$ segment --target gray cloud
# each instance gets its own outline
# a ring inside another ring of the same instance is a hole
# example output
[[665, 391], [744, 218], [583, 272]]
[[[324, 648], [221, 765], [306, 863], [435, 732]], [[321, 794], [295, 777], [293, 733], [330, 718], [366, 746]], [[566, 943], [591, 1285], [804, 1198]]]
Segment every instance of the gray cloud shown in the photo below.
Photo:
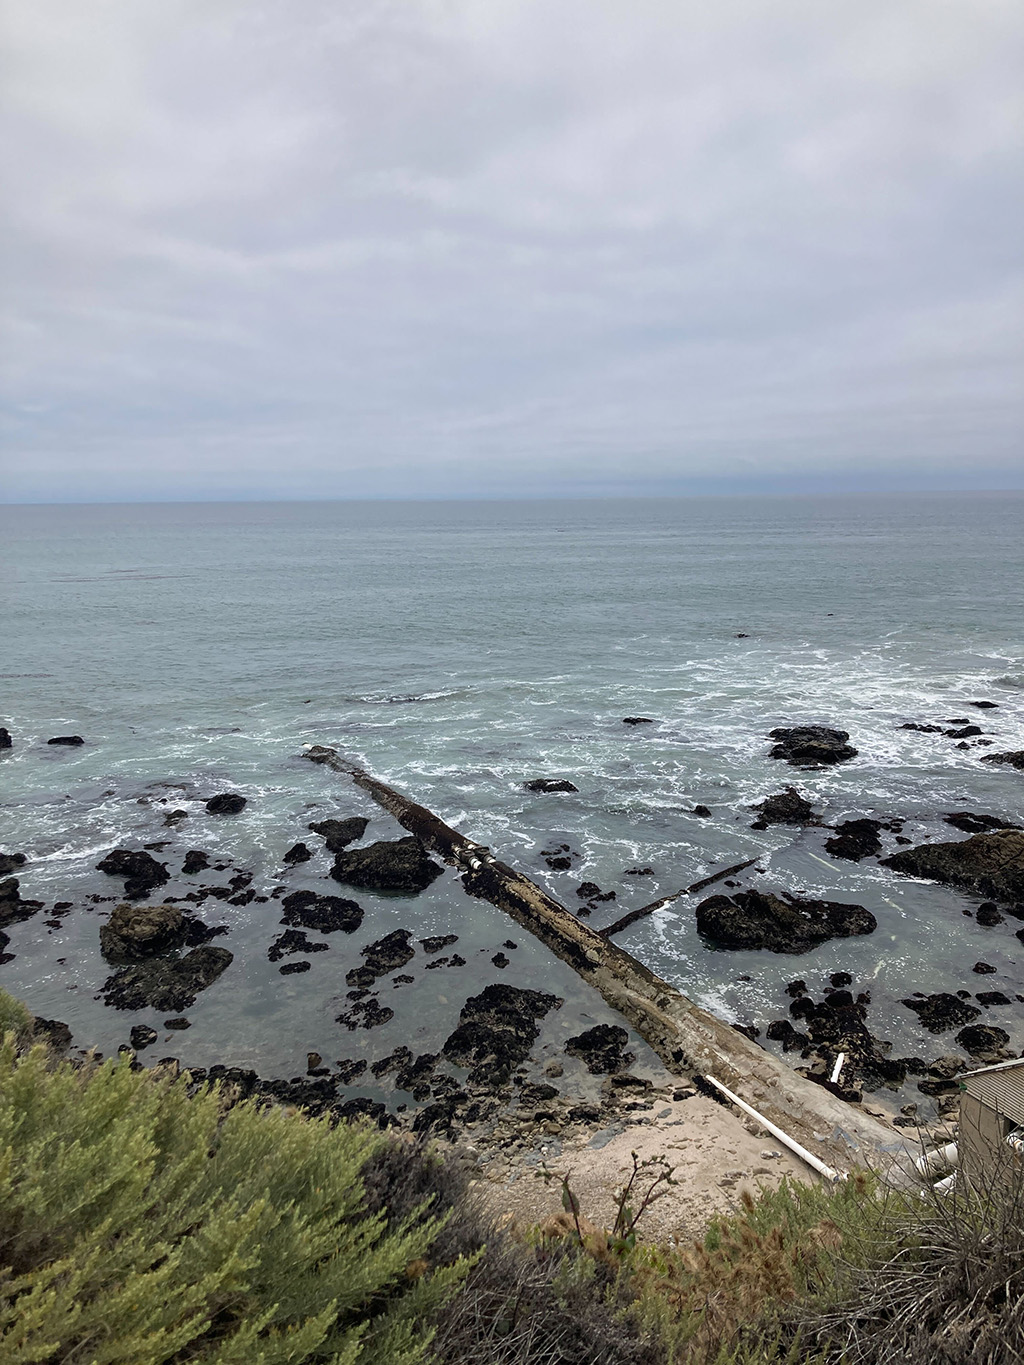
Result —
[[1023, 272], [1020, 251], [1024, 18], [1016, 0], [714, 0], [362, 0], [217, 0], [6, 0], [6, 315], [3, 489], [6, 500], [598, 493], [776, 488], [1020, 486]]

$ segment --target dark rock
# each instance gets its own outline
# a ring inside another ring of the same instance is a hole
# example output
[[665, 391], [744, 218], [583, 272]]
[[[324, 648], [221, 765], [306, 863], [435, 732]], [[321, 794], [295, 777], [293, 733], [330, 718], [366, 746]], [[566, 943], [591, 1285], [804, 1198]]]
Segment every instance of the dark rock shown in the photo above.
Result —
[[208, 813], [219, 814], [236, 814], [243, 810], [247, 803], [247, 798], [237, 793], [222, 793], [214, 796], [205, 802]]
[[471, 1067], [469, 1083], [493, 1089], [508, 1083], [513, 1072], [527, 1057], [540, 1031], [535, 1021], [564, 1003], [556, 997], [535, 991], [492, 983], [478, 995], [468, 999], [460, 1012], [460, 1023], [445, 1041], [442, 1052], [455, 1065]]
[[449, 965], [452, 967], [460, 967], [466, 965], [466, 960], [458, 954], [452, 954]]
[[198, 994], [212, 984], [232, 962], [234, 956], [224, 949], [207, 945], [194, 949], [180, 960], [159, 959], [124, 968], [106, 980], [101, 988], [105, 1003], [117, 1009], [133, 1009], [151, 1008], [162, 1011], [181, 1011], [193, 1005]]
[[597, 884], [586, 880], [576, 889], [576, 895], [581, 899], [604, 902], [615, 899], [616, 895], [615, 891], [603, 892]]
[[985, 834], [978, 834], [964, 841], [920, 846], [904, 850], [881, 861], [883, 865], [905, 874], [927, 878], [1000, 901], [1024, 901], [1024, 830], [1003, 829]]
[[354, 901], [334, 896], [322, 896], [308, 890], [292, 892], [281, 900], [282, 924], [310, 929], [323, 934], [339, 931], [351, 933], [358, 929], [364, 917], [363, 909]]
[[994, 927], [1005, 922], [1005, 918], [993, 903], [987, 902], [979, 906], [975, 916], [978, 924], [984, 927]]
[[0, 727], [0, 750], [4, 750], [12, 748], [13, 744], [12, 738], [9, 730], [5, 727]]
[[851, 986], [853, 978], [848, 972], [841, 971], [831, 974], [830, 981], [831, 986], [837, 989]]
[[797, 953], [806, 951], [834, 937], [845, 937], [870, 933], [878, 926], [875, 917], [862, 906], [788, 896], [785, 900], [772, 894], [753, 890], [737, 893], [733, 896], [718, 895], [708, 898], [696, 908], [697, 931], [716, 946], [731, 949], [765, 949], [778, 953]]
[[283, 975], [300, 974], [307, 972], [311, 969], [311, 963], [307, 960], [288, 962], [279, 967], [279, 973]]
[[981, 761], [988, 763], [1004, 764], [1019, 770], [1024, 770], [1024, 750], [1012, 751], [983, 756]]
[[624, 1052], [629, 1036], [626, 1030], [618, 1025], [599, 1024], [567, 1040], [564, 1050], [567, 1054], [581, 1058], [591, 1074], [608, 1074], [624, 1070], [635, 1061], [635, 1054]]
[[821, 726], [805, 726], [807, 727], [777, 728], [772, 730], [769, 737], [778, 741], [771, 751], [770, 757], [785, 760], [795, 766], [820, 765], [832, 765], [855, 758], [858, 751], [846, 742], [849, 738], [848, 732]]
[[348, 1086], [366, 1071], [367, 1064], [365, 1059], [341, 1059], [336, 1063], [338, 1070], [336, 1074], [339, 1085]]
[[55, 746], [76, 747], [84, 745], [85, 741], [81, 736], [75, 735], [67, 735], [65, 736], [58, 736], [48, 739], [46, 743], [51, 746]]
[[361, 954], [366, 960], [366, 969], [373, 973], [374, 978], [395, 972], [413, 958], [414, 950], [410, 944], [411, 931], [399, 929], [361, 949]]
[[409, 1064], [413, 1058], [413, 1052], [406, 1046], [398, 1046], [391, 1054], [372, 1063], [370, 1069], [373, 1075], [379, 1079], [384, 1077], [392, 1071]]
[[419, 941], [425, 952], [429, 954], [434, 954], [451, 945], [458, 941], [459, 936], [456, 934], [445, 934], [426, 938]]
[[711, 809], [705, 805], [701, 804], [696, 804], [691, 813], [700, 818], [709, 818], [713, 815]]
[[654, 869], [650, 867], [638, 867], [625, 870], [624, 875], [635, 876], [650, 876], [654, 875]]
[[188, 850], [185, 856], [182, 867], [182, 873], [188, 875], [208, 869], [210, 865], [209, 856], [201, 850]]
[[998, 709], [998, 704], [988, 700], [975, 700], [968, 703], [970, 705], [980, 709]]
[[54, 1052], [65, 1052], [72, 1044], [72, 1032], [68, 1025], [62, 1021], [43, 1018], [36, 1016], [33, 1021], [33, 1038], [37, 1041], [46, 1043]]
[[509, 964], [510, 960], [503, 952], [497, 952], [491, 959], [492, 964], [499, 969], [505, 969]]
[[25, 853], [7, 854], [0, 853], [0, 877], [7, 877], [17, 869], [25, 864], [27, 860]]
[[653, 723], [652, 719], [647, 717], [623, 717], [623, 723], [627, 725], [633, 726], [649, 724]]
[[947, 992], [942, 992], [918, 998], [903, 999], [902, 1004], [917, 1013], [922, 1024], [928, 1031], [937, 1034], [968, 1023], [979, 1017], [981, 1011], [973, 1005], [968, 1004], [955, 995]]
[[188, 811], [181, 809], [177, 809], [170, 812], [165, 813], [163, 820], [164, 825], [173, 827], [188, 819]]
[[364, 847], [337, 854], [331, 875], [337, 881], [374, 890], [407, 893], [419, 893], [443, 873], [443, 868], [429, 857], [423, 844], [413, 836], [393, 841], [379, 841]]
[[289, 865], [296, 865], [310, 860], [314, 855], [304, 842], [298, 842], [286, 851], [282, 858], [282, 862]]
[[982, 729], [976, 725], [968, 724], [960, 728], [952, 728], [943, 732], [948, 737], [960, 740], [983, 734]]
[[877, 854], [881, 849], [879, 833], [882, 826], [880, 821], [865, 818], [845, 821], [835, 827], [835, 835], [826, 841], [825, 848], [833, 857], [858, 862], [867, 856]]
[[190, 1021], [184, 1017], [176, 1017], [163, 1020], [163, 1028], [170, 1030], [184, 1030], [191, 1027]]
[[11, 877], [0, 882], [0, 927], [5, 927], [11, 924], [26, 921], [43, 907], [43, 902], [23, 899], [20, 893], [20, 883], [17, 878]]
[[394, 1018], [394, 1010], [388, 1007], [381, 1007], [375, 996], [371, 996], [353, 1004], [349, 1010], [336, 1017], [336, 1021], [350, 1030], [360, 1027], [371, 1028], [382, 1026]]
[[1020, 827], [995, 817], [965, 811], [945, 814], [943, 818], [945, 823], [970, 834], [982, 833], [990, 830], [1001, 829], [1012, 829]]
[[131, 1045], [136, 1051], [142, 1050], [159, 1040], [157, 1031], [148, 1025], [139, 1024], [131, 1027], [130, 1038]]
[[972, 969], [974, 973], [981, 974], [995, 974], [996, 968], [989, 964], [980, 961], [976, 963]]
[[307, 1054], [307, 1074], [320, 1072], [323, 1062], [322, 1055], [315, 1051], [309, 1051]]
[[301, 930], [293, 929], [287, 929], [274, 940], [269, 947], [267, 955], [269, 961], [274, 962], [279, 961], [283, 956], [301, 953], [308, 954], [327, 951], [330, 945], [323, 943], [311, 942]]
[[766, 1037], [771, 1041], [781, 1042], [785, 1051], [801, 1050], [809, 1045], [809, 1040], [807, 1035], [796, 1030], [790, 1022], [790, 1020], [775, 1020], [769, 1024], [766, 1031]]
[[942, 727], [938, 725], [912, 723], [914, 722], [903, 723], [899, 728], [905, 730], [909, 730], [927, 733], [942, 733]]
[[328, 819], [311, 823], [308, 827], [312, 832], [319, 834], [323, 837], [328, 851], [337, 854], [363, 837], [370, 821], [363, 817], [351, 817], [343, 820]]
[[503, 941], [502, 947], [510, 951], [518, 950], [518, 946], [516, 942], [509, 940]]
[[759, 813], [760, 819], [764, 824], [803, 825], [817, 822], [810, 802], [803, 798], [794, 787], [790, 786], [783, 792], [769, 796], [753, 809]]
[[97, 869], [111, 875], [125, 878], [125, 895], [130, 899], [142, 899], [158, 886], [166, 883], [169, 879], [165, 864], [159, 863], [149, 852], [116, 848], [96, 865]]
[[99, 932], [102, 955], [114, 964], [136, 961], [184, 946], [187, 926], [185, 914], [176, 905], [136, 906], [126, 903], [115, 907], [106, 924], [101, 925]]
[[572, 861], [570, 857], [565, 855], [556, 855], [545, 859], [546, 863], [550, 870], [557, 870], [559, 871], [570, 870], [572, 866]]
[[395, 988], [408, 984], [412, 984], [415, 979], [412, 975], [406, 974], [399, 974], [392, 978], [392, 986]]
[[1009, 1005], [1012, 1003], [1009, 997], [1000, 991], [987, 991], [983, 992], [978, 992], [975, 997], [979, 1004], [987, 1008], [995, 1006]]
[[979, 1025], [975, 1024], [961, 1029], [955, 1039], [961, 1047], [973, 1057], [985, 1061], [996, 1061], [1009, 1059], [1005, 1048], [1009, 1041], [1009, 1036], [1003, 1029], [987, 1025]]
[[350, 969], [346, 974], [346, 984], [361, 992], [374, 984], [377, 975], [370, 967], [364, 966]]
[[561, 792], [574, 793], [580, 790], [569, 780], [561, 779], [539, 778], [528, 781], [523, 784], [526, 790], [539, 793], [557, 793]]

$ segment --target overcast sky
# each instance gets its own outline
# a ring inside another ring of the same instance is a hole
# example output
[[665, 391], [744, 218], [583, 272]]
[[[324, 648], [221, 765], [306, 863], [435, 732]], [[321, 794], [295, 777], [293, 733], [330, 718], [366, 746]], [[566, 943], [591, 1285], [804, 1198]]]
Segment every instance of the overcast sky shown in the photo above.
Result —
[[4, 408], [2, 501], [526, 495], [1022, 487], [1024, 6], [1012, 0], [4, 0]]

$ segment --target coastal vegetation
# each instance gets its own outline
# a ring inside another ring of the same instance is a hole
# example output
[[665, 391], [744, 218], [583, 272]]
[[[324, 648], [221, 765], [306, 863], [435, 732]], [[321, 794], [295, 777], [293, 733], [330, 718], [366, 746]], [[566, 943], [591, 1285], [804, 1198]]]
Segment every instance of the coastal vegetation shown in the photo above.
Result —
[[893, 1192], [864, 1172], [837, 1186], [784, 1183], [710, 1223], [700, 1241], [667, 1246], [643, 1239], [643, 1215], [671, 1176], [663, 1162], [637, 1169], [608, 1231], [589, 1223], [567, 1177], [560, 1180], [564, 1213], [525, 1233], [495, 1223], [474, 1198], [467, 1163], [406, 1135], [396, 1138], [368, 1125], [309, 1118], [299, 1109], [242, 1101], [229, 1089], [138, 1066], [129, 1052], [116, 1060], [61, 1060], [34, 1036], [32, 1016], [17, 1000], [0, 991], [0, 1357], [12, 1364], [330, 1362], [348, 1365], [478, 1362], [482, 1365], [890, 1365], [1004, 1365], [1024, 1353], [1024, 1199], [1019, 1178], [981, 1190], [962, 1183], [951, 1195]]

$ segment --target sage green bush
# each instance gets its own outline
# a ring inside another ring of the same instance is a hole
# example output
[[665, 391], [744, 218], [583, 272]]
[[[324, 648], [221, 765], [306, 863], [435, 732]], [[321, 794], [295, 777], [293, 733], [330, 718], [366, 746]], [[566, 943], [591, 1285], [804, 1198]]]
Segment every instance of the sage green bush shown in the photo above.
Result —
[[365, 1208], [361, 1170], [388, 1140], [375, 1130], [227, 1101], [215, 1091], [189, 1097], [185, 1080], [158, 1079], [123, 1060], [84, 1067], [56, 1062], [43, 1045], [20, 1051], [11, 1030], [0, 1045], [0, 1358], [8, 1365], [61, 1361], [61, 1365], [284, 1365], [411, 1365], [428, 1358], [433, 1317], [470, 1269], [465, 1257], [438, 1268], [430, 1264], [432, 1246], [443, 1224], [421, 1204], [397, 1226]]

